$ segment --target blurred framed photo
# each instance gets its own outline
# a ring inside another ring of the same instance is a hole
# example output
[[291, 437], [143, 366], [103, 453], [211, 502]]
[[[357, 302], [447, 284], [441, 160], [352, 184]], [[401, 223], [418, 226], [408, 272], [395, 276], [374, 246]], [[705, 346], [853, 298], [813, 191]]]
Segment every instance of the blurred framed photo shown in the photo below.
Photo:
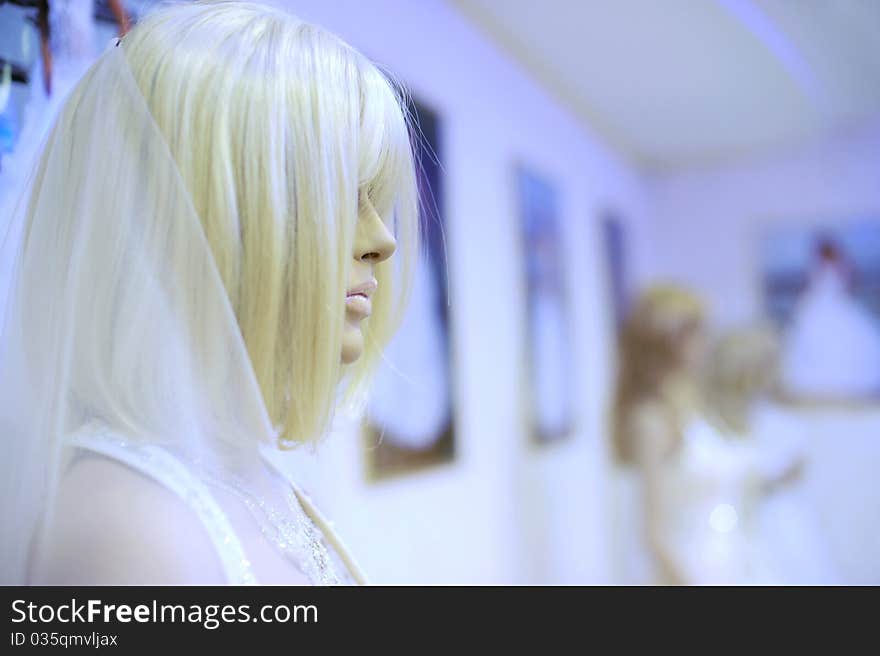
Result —
[[572, 370], [568, 296], [565, 279], [564, 255], [561, 241], [558, 194], [552, 184], [525, 167], [519, 166], [515, 172], [523, 249], [522, 258], [525, 266], [528, 402], [531, 433], [535, 441], [543, 444], [557, 441], [569, 435], [573, 428]]
[[761, 275], [766, 311], [782, 329], [782, 352], [780, 366], [781, 392], [790, 400], [801, 402], [859, 402], [880, 400], [880, 217], [832, 222], [826, 227], [787, 227], [771, 230], [764, 236], [761, 246]]
[[629, 299], [629, 287], [626, 246], [626, 237], [624, 224], [618, 214], [612, 211], [606, 211], [600, 216], [601, 237], [604, 254], [608, 293], [615, 330], [619, 335], [627, 315]]
[[441, 120], [435, 112], [418, 101], [410, 108], [423, 142], [417, 150], [417, 167], [421, 213], [422, 244], [409, 306], [400, 328], [386, 350], [374, 383], [366, 415], [365, 442], [367, 477], [373, 481], [414, 472], [453, 461], [455, 452], [455, 437], [447, 275], [441, 166]]

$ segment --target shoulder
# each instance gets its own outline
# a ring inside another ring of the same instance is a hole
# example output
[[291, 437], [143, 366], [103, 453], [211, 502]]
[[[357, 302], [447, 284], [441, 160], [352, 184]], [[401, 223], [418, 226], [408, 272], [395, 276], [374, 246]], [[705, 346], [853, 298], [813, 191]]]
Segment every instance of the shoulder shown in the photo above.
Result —
[[89, 455], [75, 462], [59, 482], [57, 501], [50, 533], [44, 571], [47, 583], [92, 585], [133, 584], [217, 584], [226, 582], [218, 555], [199, 517], [178, 495], [147, 476], [123, 464], [101, 456]]

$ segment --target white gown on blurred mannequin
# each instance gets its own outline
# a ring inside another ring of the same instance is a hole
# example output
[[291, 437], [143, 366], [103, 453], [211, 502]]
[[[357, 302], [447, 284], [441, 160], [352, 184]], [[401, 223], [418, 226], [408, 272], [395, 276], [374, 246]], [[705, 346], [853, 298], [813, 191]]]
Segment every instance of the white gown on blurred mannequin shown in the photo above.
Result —
[[782, 380], [788, 393], [811, 398], [844, 398], [863, 397], [880, 392], [880, 331], [869, 313], [847, 292], [845, 279], [834, 263], [822, 262], [813, 276], [807, 289], [798, 303], [786, 341], [782, 367]]
[[685, 584], [730, 584], [773, 583], [774, 579], [756, 530], [754, 519], [761, 469], [755, 450], [746, 444], [726, 440], [710, 425], [701, 418], [691, 422], [685, 431], [679, 449], [663, 463], [651, 478], [655, 534]]
[[[814, 512], [803, 480], [798, 479], [771, 493], [762, 501], [758, 513], [758, 528], [782, 582], [788, 584], [832, 585], [840, 583], [840, 577], [828, 543], [824, 538], [817, 516]], [[754, 412], [752, 423], [754, 427], [753, 439], [764, 454], [764, 461], [788, 462], [803, 455], [805, 446], [801, 438], [802, 430], [794, 418], [786, 415], [783, 411], [768, 404], [761, 404]]]

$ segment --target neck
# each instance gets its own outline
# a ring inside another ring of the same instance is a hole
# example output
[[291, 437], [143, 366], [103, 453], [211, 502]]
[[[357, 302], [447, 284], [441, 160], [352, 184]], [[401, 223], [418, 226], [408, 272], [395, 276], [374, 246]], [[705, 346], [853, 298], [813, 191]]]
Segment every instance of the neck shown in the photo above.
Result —
[[685, 373], [676, 373], [668, 376], [661, 385], [659, 391], [659, 396], [671, 413], [671, 418], [678, 430], [682, 430], [700, 409], [700, 398], [698, 389], [693, 378]]
[[667, 377], [661, 386], [660, 393], [666, 400], [678, 409], [682, 411], [691, 411], [696, 410], [699, 405], [699, 394], [693, 378], [685, 373], [676, 373]]

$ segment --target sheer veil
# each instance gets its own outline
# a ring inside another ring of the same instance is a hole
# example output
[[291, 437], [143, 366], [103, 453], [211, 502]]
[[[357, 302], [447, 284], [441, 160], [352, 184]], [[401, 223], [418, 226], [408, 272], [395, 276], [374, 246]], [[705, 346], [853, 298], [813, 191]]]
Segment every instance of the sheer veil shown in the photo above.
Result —
[[0, 515], [2, 522], [1, 583], [23, 583], [52, 521], [58, 484], [72, 451], [65, 437], [86, 425], [98, 424], [138, 445], [160, 445], [193, 466], [206, 480], [232, 482], [256, 496], [268, 485], [266, 468], [260, 464], [259, 443], [273, 443], [277, 435], [267, 412], [235, 316], [192, 201], [178, 169], [129, 68], [123, 47], [110, 45], [72, 92], [48, 138], [28, 189], [11, 219], [3, 254], [15, 260], [0, 342]]

